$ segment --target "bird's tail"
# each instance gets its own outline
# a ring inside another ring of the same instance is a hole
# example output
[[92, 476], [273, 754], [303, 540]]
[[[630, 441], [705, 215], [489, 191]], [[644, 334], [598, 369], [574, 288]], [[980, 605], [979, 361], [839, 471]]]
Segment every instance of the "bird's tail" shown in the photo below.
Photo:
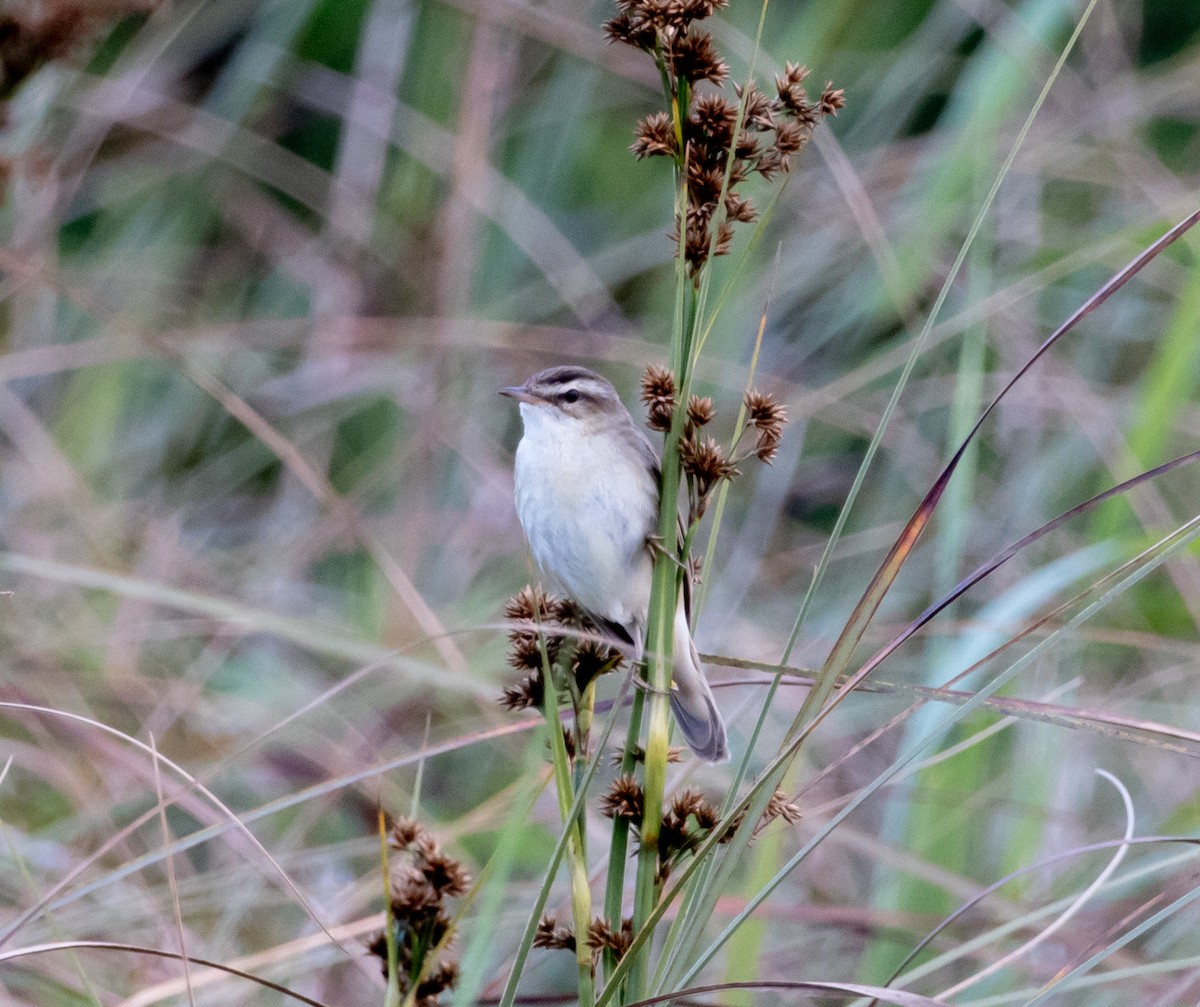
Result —
[[692, 638], [684, 604], [681, 598], [675, 619], [673, 653], [673, 685], [670, 696], [670, 705], [682, 734], [690, 749], [701, 758], [710, 762], [723, 762], [729, 758], [725, 726], [706, 679]]

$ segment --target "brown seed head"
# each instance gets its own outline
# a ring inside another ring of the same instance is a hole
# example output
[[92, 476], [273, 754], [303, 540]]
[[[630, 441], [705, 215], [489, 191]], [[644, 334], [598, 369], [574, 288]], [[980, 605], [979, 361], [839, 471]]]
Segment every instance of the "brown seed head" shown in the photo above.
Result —
[[799, 123], [793, 120], [783, 119], [778, 122], [775, 132], [775, 149], [781, 156], [786, 168], [789, 158], [803, 147], [808, 138], [808, 131]]
[[807, 106], [807, 95], [802, 83], [809, 74], [809, 68], [790, 63], [786, 64], [785, 74], [776, 77], [777, 100], [782, 107], [794, 113]]
[[544, 701], [544, 688], [540, 671], [534, 671], [514, 685], [504, 687], [500, 701], [501, 705], [510, 710], [540, 709]]
[[832, 89], [832, 82], [828, 82], [819, 100], [818, 107], [821, 115], [826, 116], [836, 115], [839, 110], [844, 107], [845, 103], [844, 89]]
[[671, 370], [655, 365], [649, 365], [643, 375], [641, 386], [641, 398], [647, 407], [648, 423], [652, 429], [666, 431], [670, 429], [675, 407], [675, 379]]
[[622, 818], [634, 823], [640, 823], [642, 818], [643, 792], [641, 787], [633, 776], [623, 775], [615, 779], [602, 799], [600, 805], [602, 813], [608, 818]]
[[450, 961], [440, 961], [435, 969], [418, 982], [415, 995], [415, 1004], [419, 1007], [438, 1007], [438, 999], [442, 993], [454, 987], [458, 976], [458, 968], [457, 963]]
[[425, 836], [423, 826], [415, 820], [402, 816], [393, 821], [389, 842], [392, 847], [403, 850], [415, 844], [417, 840]]
[[[388, 842], [401, 852], [389, 862], [389, 902], [395, 925], [394, 935], [400, 974], [401, 992], [409, 994], [413, 1002], [424, 1007], [433, 1007], [440, 993], [453, 986], [457, 976], [457, 966], [451, 961], [433, 961], [429, 956], [435, 948], [448, 944], [453, 936], [451, 919], [445, 908], [445, 899], [465, 894], [470, 880], [459, 861], [442, 851], [435, 839], [415, 820], [403, 817], [394, 820]], [[388, 962], [387, 934], [380, 934], [369, 944], [370, 951]]]
[[581, 692], [598, 676], [614, 671], [621, 664], [622, 656], [615, 648], [594, 640], [583, 640], [577, 647], [573, 655], [571, 669], [578, 687]]
[[[743, 125], [735, 137], [739, 106], [711, 89], [699, 94], [695, 85], [704, 80], [721, 89], [730, 71], [710, 35], [695, 26], [725, 4], [726, 0], [616, 0], [619, 15], [604, 26], [610, 40], [632, 44], [654, 55], [665, 75], [667, 91], [673, 96], [690, 89], [690, 105], [681, 115], [660, 111], [639, 122], [631, 149], [636, 157], [669, 156], [686, 170], [688, 191], [685, 211], [675, 217], [670, 238], [681, 250], [691, 278], [695, 283], [711, 256], [729, 253], [734, 223], [751, 222], [758, 217], [750, 200], [734, 194], [741, 182], [754, 172], [767, 179], [786, 171], [821, 117], [835, 113], [844, 103], [842, 92], [827, 86], [818, 102], [810, 104], [803, 83], [810, 72], [803, 65], [787, 63], [770, 97], [753, 82], [734, 88], [744, 105]], [[668, 430], [674, 403], [660, 399], [647, 402], [651, 428]]]
[[688, 425], [693, 428], [703, 427], [715, 417], [715, 409], [711, 398], [692, 395], [689, 399], [687, 414]]
[[606, 950], [612, 951], [618, 962], [631, 946], [633, 934], [632, 920], [628, 917], [622, 921], [619, 930], [614, 930], [608, 920], [598, 916], [591, 924], [588, 931], [588, 944], [592, 950], [595, 959]]
[[526, 585], [504, 605], [504, 618], [515, 621], [520, 620], [527, 621], [544, 620], [550, 617], [555, 600], [537, 585]]
[[705, 220], [709, 219], [723, 188], [725, 181], [724, 165], [708, 165], [698, 162], [689, 163], [687, 175], [689, 202]]
[[737, 106], [717, 92], [707, 92], [696, 98], [689, 120], [689, 135], [708, 143], [712, 143], [727, 149], [737, 114]]
[[679, 150], [674, 127], [669, 114], [665, 112], [655, 112], [638, 122], [635, 132], [635, 139], [630, 149], [638, 159], [650, 156], [662, 156], [673, 155]]
[[746, 98], [745, 122], [748, 126], [762, 130], [769, 130], [774, 128], [774, 118], [770, 99], [757, 86], [754, 82], [750, 82], [748, 89], [739, 84], [734, 85], [737, 96], [740, 100], [745, 92]]
[[628, 13], [622, 13], [602, 26], [609, 43], [616, 42], [627, 44], [648, 52], [653, 52], [657, 43], [657, 31], [652, 25], [641, 20], [635, 21]]
[[421, 871], [409, 863], [397, 862], [391, 868], [390, 897], [393, 913], [398, 919], [425, 919], [435, 914], [441, 906], [441, 896], [428, 882]]
[[746, 395], [744, 401], [750, 423], [757, 431], [755, 453], [760, 460], [768, 463], [773, 459], [781, 439], [783, 426], [786, 422], [786, 409], [770, 394], [751, 389]]
[[770, 180], [779, 172], [785, 169], [786, 165], [785, 159], [773, 145], [762, 152], [755, 163], [755, 169], [765, 180]]
[[[667, 762], [671, 764], [678, 764], [682, 762], [682, 747], [670, 746], [667, 752]], [[633, 758], [635, 762], [645, 763], [645, 752], [643, 747], [639, 745], [635, 747], [633, 754]], [[619, 765], [623, 762], [624, 756], [623, 750], [617, 748], [611, 760], [613, 765]]]
[[471, 879], [458, 861], [442, 852], [435, 845], [425, 853], [417, 865], [430, 887], [442, 898], [458, 896], [466, 893]]
[[562, 949], [574, 952], [576, 948], [576, 943], [573, 931], [568, 927], [558, 925], [556, 918], [550, 915], [543, 915], [537, 927], [533, 942], [534, 947], [553, 949]]
[[515, 669], [536, 672], [542, 668], [542, 638], [544, 635], [547, 657], [552, 664], [556, 659], [564, 637], [552, 631], [555, 626], [575, 624], [579, 616], [578, 609], [572, 602], [546, 594], [538, 585], [526, 586], [505, 604], [504, 616], [517, 624], [508, 633], [510, 643], [508, 662]]
[[737, 470], [728, 459], [720, 445], [712, 437], [705, 437], [700, 440], [693, 438], [686, 439], [680, 443], [680, 457], [683, 470], [694, 479], [700, 496], [705, 496], [719, 480], [731, 478], [737, 474]]
[[759, 824], [759, 829], [778, 817], [789, 824], [793, 824], [799, 821], [802, 816], [800, 806], [789, 800], [786, 794], [781, 791], [776, 791], [769, 800]]
[[[732, 243], [733, 228], [731, 223], [723, 220], [718, 226], [715, 243], [710, 240], [711, 233], [707, 221], [707, 216], [689, 212], [684, 257], [689, 266], [690, 274], [694, 279], [709, 258], [709, 248], [712, 243], [712, 255], [717, 256], [728, 254]], [[673, 241], [678, 242], [678, 225], [671, 234]]]
[[679, 793], [672, 799], [671, 812], [679, 818], [685, 821], [690, 817], [695, 819], [697, 826], [707, 832], [714, 828], [719, 821], [720, 817], [718, 809], [707, 800], [701, 792], [689, 788]]
[[707, 80], [719, 86], [726, 80], [729, 70], [728, 65], [719, 57], [710, 33], [690, 33], [676, 34], [668, 40], [664, 54], [669, 71], [674, 78], [694, 83], [701, 80]]
[[726, 195], [725, 206], [727, 219], [734, 222], [752, 222], [757, 219], [758, 215], [757, 211], [750, 200], [731, 193]]
[[569, 762], [574, 763], [577, 750], [575, 733], [567, 727], [563, 726], [561, 729], [566, 756]]
[[755, 454], [762, 463], [771, 464], [777, 452], [780, 441], [780, 436], [777, 432], [765, 431], [760, 431], [756, 439]]

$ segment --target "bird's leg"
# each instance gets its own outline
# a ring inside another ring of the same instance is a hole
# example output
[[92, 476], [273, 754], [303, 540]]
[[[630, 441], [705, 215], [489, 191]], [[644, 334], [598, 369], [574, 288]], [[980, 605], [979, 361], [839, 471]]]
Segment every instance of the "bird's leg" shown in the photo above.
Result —
[[678, 688], [672, 680], [669, 690], [664, 692], [653, 687], [646, 679], [644, 675], [636, 675], [633, 680], [634, 687], [649, 695], [658, 694], [668, 696]]
[[664, 545], [662, 537], [657, 534], [651, 534], [646, 537], [645, 543], [648, 550], [652, 556], [664, 556], [686, 573], [688, 567], [670, 550]]

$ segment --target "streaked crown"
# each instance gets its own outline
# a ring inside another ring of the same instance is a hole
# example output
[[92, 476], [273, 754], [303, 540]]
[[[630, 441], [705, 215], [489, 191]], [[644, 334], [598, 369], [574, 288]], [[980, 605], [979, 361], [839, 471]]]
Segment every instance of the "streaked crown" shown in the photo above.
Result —
[[573, 365], [562, 365], [543, 370], [533, 375], [521, 386], [501, 389], [501, 393], [533, 405], [545, 405], [580, 419], [608, 415], [616, 416], [624, 413], [625, 409], [613, 385], [599, 374], [587, 368]]

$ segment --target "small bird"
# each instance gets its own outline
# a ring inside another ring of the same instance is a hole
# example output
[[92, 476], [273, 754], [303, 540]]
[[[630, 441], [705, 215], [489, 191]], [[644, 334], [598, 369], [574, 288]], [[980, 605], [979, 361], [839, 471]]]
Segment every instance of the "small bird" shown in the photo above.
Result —
[[[614, 637], [632, 649], [634, 661], [641, 660], [652, 585], [652, 543], [658, 522], [660, 466], [657, 454], [620, 399], [613, 385], [594, 371], [578, 366], [557, 366], [532, 375], [523, 385], [499, 390], [519, 402], [524, 429], [515, 457], [515, 495], [517, 512], [532, 553], [543, 573]], [[703, 672], [691, 635], [686, 598], [680, 597], [674, 622], [672, 709], [688, 746], [701, 758], [714, 763], [729, 758], [725, 727]]]

